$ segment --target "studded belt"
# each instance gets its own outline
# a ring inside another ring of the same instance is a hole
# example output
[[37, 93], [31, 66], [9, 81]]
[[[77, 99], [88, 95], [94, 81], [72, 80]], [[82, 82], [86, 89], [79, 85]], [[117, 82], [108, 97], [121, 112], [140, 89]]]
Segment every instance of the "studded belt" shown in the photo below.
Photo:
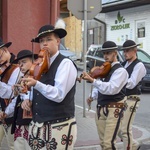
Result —
[[120, 103], [112, 102], [108, 104], [107, 107], [110, 108], [123, 108], [124, 107], [124, 103]]
[[67, 118], [63, 118], [55, 120], [48, 121], [44, 122], [45, 126], [47, 124], [52, 124], [59, 123], [70, 120], [71, 119], [75, 117], [65, 117]]
[[128, 98], [126, 99], [136, 101], [140, 101], [140, 97], [135, 95], [131, 95], [126, 97]]

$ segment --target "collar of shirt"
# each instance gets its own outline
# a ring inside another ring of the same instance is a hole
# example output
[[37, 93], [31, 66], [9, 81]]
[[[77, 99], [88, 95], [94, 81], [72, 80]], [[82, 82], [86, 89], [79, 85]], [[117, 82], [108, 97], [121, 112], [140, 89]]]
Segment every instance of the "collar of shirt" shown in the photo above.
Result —
[[126, 68], [133, 62], [129, 62], [127, 61], [124, 67], [125, 68]]
[[111, 67], [112, 67], [116, 64], [119, 64], [119, 61], [111, 63]]
[[51, 65], [57, 56], [58, 56], [59, 52], [58, 50], [57, 53], [51, 57], [50, 58], [50, 63]]

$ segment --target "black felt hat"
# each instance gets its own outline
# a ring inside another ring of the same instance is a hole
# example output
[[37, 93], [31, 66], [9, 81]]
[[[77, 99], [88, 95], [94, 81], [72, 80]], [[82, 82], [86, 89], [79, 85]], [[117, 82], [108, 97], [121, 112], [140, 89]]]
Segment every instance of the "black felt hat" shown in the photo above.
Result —
[[140, 45], [141, 44], [136, 44], [135, 42], [131, 40], [127, 40], [126, 43], [125, 41], [122, 47], [122, 50], [124, 50], [136, 47]]
[[58, 35], [60, 39], [61, 38], [62, 38], [66, 36], [67, 34], [66, 30], [62, 28], [55, 28], [54, 26], [50, 25], [46, 25], [42, 26], [39, 30], [38, 34], [36, 38], [32, 40], [32, 42], [36, 42], [39, 43], [39, 38], [45, 34], [48, 33], [54, 33]]
[[117, 46], [114, 42], [110, 41], [106, 41], [102, 46], [102, 50], [103, 52], [108, 51], [112, 51], [117, 50], [118, 47]]
[[9, 48], [8, 47], [12, 44], [12, 42], [4, 43], [3, 42], [1, 38], [0, 39], [0, 48], [5, 47]]
[[17, 59], [14, 60], [13, 63], [18, 63], [18, 61], [24, 58], [29, 57], [30, 57], [34, 56], [34, 59], [37, 59], [38, 58], [38, 54], [33, 54], [32, 51], [28, 50], [21, 50], [17, 55]]

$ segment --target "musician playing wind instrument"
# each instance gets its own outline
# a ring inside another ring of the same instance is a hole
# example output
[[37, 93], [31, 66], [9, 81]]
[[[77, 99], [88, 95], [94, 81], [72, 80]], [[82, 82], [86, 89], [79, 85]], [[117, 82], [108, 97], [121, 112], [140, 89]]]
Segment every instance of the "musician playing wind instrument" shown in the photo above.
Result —
[[120, 126], [121, 120], [123, 113], [124, 103], [125, 99], [125, 95], [123, 90], [126, 83], [127, 83], [128, 75], [127, 71], [121, 66], [117, 59], [117, 47], [115, 43], [111, 41], [106, 41], [102, 46], [102, 50], [104, 57], [105, 61], [111, 63], [111, 68], [108, 74], [105, 78], [98, 80], [100, 79], [95, 79], [91, 77], [88, 73], [84, 72], [82, 78], [91, 82], [93, 87], [93, 89], [91, 95], [87, 100], [87, 102], [90, 106], [91, 101], [91, 97], [93, 100], [97, 100], [97, 111], [95, 119], [100, 140], [100, 144], [103, 150], [116, 150], [116, 145], [115, 147], [116, 141], [116, 137]]

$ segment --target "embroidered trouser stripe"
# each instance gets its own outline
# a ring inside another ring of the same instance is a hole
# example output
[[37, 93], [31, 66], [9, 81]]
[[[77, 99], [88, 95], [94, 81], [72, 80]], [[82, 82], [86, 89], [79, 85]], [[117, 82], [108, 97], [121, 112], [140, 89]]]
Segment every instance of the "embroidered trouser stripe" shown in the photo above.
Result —
[[68, 148], [69, 142], [69, 138], [71, 133], [72, 125], [76, 124], [76, 121], [71, 123], [69, 128], [67, 141], [65, 150], [69, 149]]
[[138, 109], [139, 103], [140, 101], [133, 100], [129, 99], [128, 98], [125, 102], [125, 108], [124, 115], [122, 120], [122, 124], [118, 135], [123, 141], [124, 148], [122, 149], [126, 150], [128, 149], [133, 150], [137, 150], [137, 149], [139, 146], [139, 142], [134, 139], [133, 140], [132, 125], [133, 123], [135, 118], [137, 107]]
[[124, 108], [122, 108], [119, 115], [118, 121], [116, 125], [116, 126], [112, 140], [111, 145], [112, 143], [112, 150], [116, 150], [114, 143], [115, 140], [118, 132], [119, 130], [121, 119], [123, 114]]

